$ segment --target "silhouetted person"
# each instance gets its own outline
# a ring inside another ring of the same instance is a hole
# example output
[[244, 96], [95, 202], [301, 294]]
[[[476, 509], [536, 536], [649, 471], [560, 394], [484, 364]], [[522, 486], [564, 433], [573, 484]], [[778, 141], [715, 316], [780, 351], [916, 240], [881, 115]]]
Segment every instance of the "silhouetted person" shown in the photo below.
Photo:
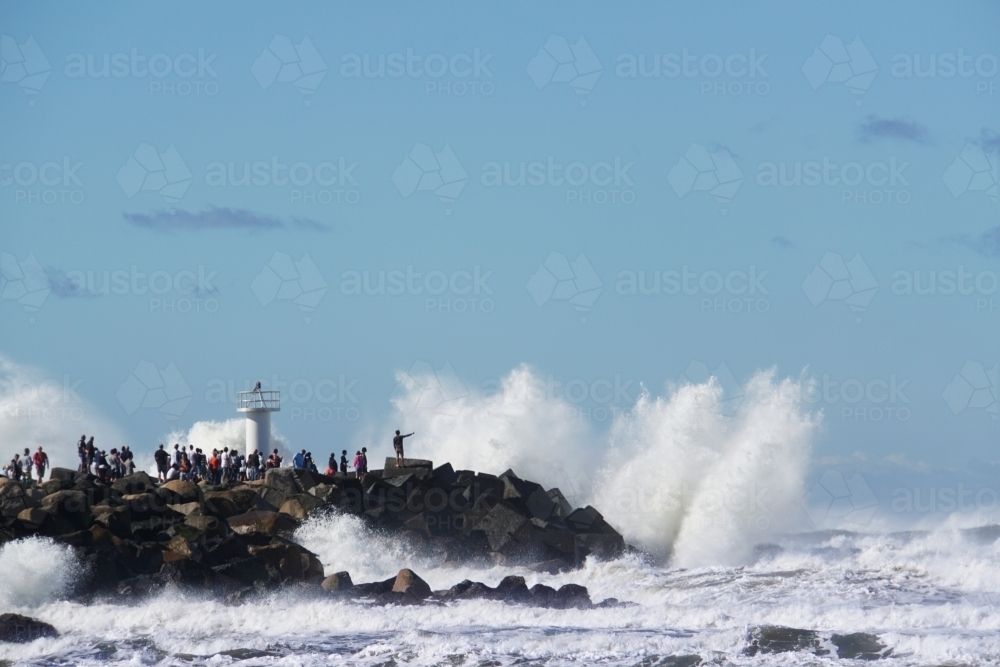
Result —
[[393, 440], [393, 446], [395, 451], [397, 467], [402, 467], [404, 458], [404, 445], [403, 440], [407, 437], [414, 435], [413, 431], [412, 433], [404, 435], [401, 435], [399, 430], [396, 430]]
[[166, 475], [170, 466], [169, 462], [170, 454], [164, 449], [164, 445], [160, 444], [158, 449], [154, 453], [154, 457], [157, 469], [158, 481], [165, 481]]
[[347, 454], [347, 450], [342, 450], [342, 454], [340, 460], [340, 472], [346, 475], [348, 466]]

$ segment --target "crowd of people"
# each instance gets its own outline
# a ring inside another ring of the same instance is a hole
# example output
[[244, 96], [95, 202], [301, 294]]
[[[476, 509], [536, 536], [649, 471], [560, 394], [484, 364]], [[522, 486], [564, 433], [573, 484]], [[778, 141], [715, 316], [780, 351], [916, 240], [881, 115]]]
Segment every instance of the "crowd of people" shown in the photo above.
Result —
[[[192, 444], [183, 446], [178, 443], [168, 450], [160, 443], [154, 454], [158, 481], [180, 480], [207, 483], [216, 485], [262, 479], [269, 468], [280, 468], [283, 461], [277, 448], [267, 457], [256, 451], [243, 456], [234, 448], [211, 449], [211, 455]], [[95, 446], [93, 436], [81, 435], [77, 448], [79, 462], [77, 471], [92, 474], [105, 481], [112, 481], [135, 472], [136, 467], [131, 447], [113, 448], [108, 452]], [[43, 480], [50, 461], [40, 445], [34, 455], [25, 447], [23, 454], [17, 452], [13, 458], [2, 470], [2, 476], [20, 481]], [[342, 450], [339, 461], [336, 452], [331, 453], [325, 474], [349, 473], [347, 450]], [[319, 473], [311, 452], [304, 449], [292, 456], [292, 467]], [[368, 471], [367, 447], [363, 447], [354, 455], [351, 465], [357, 478], [363, 480]], [[397, 429], [393, 442], [397, 465], [403, 465], [403, 439], [414, 434], [401, 435]]]
[[49, 465], [49, 458], [40, 445], [34, 454], [31, 454], [29, 448], [24, 448], [23, 454], [16, 453], [11, 461], [4, 467], [2, 472], [3, 476], [11, 479], [29, 481], [33, 479], [42, 480]]

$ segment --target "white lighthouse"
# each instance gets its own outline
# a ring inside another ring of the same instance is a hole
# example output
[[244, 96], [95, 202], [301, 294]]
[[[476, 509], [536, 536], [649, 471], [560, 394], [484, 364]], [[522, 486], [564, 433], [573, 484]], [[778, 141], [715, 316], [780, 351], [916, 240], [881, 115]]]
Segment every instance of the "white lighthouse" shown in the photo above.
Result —
[[280, 411], [280, 393], [276, 391], [262, 391], [259, 380], [252, 391], [237, 393], [237, 411], [245, 413], [246, 417], [246, 456], [255, 450], [263, 457], [269, 456], [270, 448], [270, 413]]

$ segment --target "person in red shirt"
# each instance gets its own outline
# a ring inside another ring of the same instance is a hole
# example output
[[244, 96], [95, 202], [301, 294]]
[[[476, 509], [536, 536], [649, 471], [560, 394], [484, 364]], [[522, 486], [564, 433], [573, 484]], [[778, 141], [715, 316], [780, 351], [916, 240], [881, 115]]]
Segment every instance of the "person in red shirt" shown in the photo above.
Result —
[[44, 479], [45, 472], [49, 462], [48, 457], [40, 445], [32, 458], [35, 468], [38, 481], [40, 482]]

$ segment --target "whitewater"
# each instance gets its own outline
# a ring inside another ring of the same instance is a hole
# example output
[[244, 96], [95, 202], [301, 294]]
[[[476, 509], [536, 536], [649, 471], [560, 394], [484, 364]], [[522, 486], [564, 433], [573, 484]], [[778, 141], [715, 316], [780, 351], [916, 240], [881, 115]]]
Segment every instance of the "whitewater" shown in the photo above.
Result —
[[[0, 659], [13, 664], [244, 665], [643, 665], [844, 665], [855, 661], [803, 651], [745, 656], [748, 633], [757, 626], [776, 625], [817, 631], [823, 637], [861, 632], [877, 636], [892, 652], [884, 664], [914, 666], [1000, 664], [1000, 528], [860, 532], [815, 529], [802, 505], [812, 444], [823, 418], [803, 400], [808, 381], [759, 373], [746, 383], [736, 410], [723, 409], [723, 392], [715, 381], [670, 387], [662, 397], [644, 393], [603, 435], [565, 415], [576, 407], [546, 393], [544, 382], [527, 366], [509, 373], [492, 393], [456, 395], [430, 378], [401, 377], [394, 418], [421, 434], [408, 454], [494, 474], [510, 468], [526, 479], [561, 488], [574, 505], [592, 504], [639, 550], [613, 561], [588, 560], [580, 570], [553, 575], [503, 565], [479, 569], [442, 560], [433, 550], [415, 552], [411, 543], [369, 530], [357, 517], [335, 514], [311, 518], [298, 529], [294, 539], [319, 556], [327, 573], [348, 570], [356, 583], [385, 579], [410, 566], [436, 590], [470, 578], [494, 586], [506, 575], [523, 575], [528, 585], [583, 584], [594, 601], [613, 597], [633, 604], [620, 608], [560, 610], [518, 606], [495, 601], [466, 601], [410, 607], [373, 607], [360, 602], [283, 591], [235, 606], [171, 589], [132, 606], [108, 601], [86, 605], [66, 599], [82, 572], [71, 549], [40, 538], [0, 546], [0, 612], [20, 612], [53, 624], [63, 636], [22, 645], [0, 644]], [[228, 422], [195, 424], [177, 439], [238, 441], [240, 432]]]

